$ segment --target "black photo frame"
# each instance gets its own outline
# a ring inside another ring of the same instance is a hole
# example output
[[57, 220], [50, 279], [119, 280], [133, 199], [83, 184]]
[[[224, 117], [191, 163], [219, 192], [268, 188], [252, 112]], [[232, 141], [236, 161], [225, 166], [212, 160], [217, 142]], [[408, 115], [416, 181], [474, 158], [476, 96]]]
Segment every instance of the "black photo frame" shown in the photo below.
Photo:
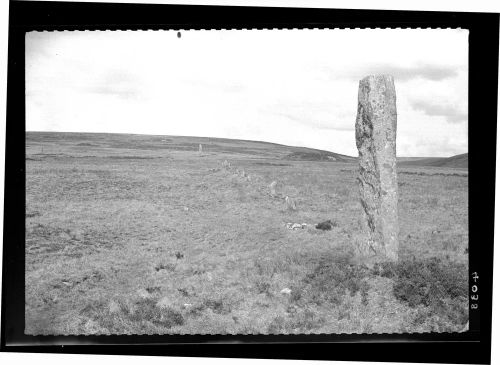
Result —
[[[441, 12], [319, 9], [254, 7], [89, 3], [11, 1], [9, 26], [5, 184], [1, 344], [2, 351], [17, 352], [50, 352], [67, 353], [257, 358], [458, 363], [490, 363], [491, 335], [496, 135], [499, 26], [498, 14]], [[25, 33], [32, 30], [45, 31], [76, 30], [243, 29], [304, 28], [376, 28], [461, 28], [469, 30], [469, 221], [470, 232], [469, 269], [470, 295], [479, 295], [478, 310], [470, 310], [470, 330], [463, 333], [331, 335], [253, 335], [87, 336], [29, 336], [24, 334], [25, 147]]]

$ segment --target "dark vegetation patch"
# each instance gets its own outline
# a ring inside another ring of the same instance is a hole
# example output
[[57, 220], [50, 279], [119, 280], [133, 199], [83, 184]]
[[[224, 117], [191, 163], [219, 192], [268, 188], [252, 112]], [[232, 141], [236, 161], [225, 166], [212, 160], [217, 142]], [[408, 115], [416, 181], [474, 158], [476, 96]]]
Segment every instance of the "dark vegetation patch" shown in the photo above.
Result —
[[132, 333], [139, 333], [150, 332], [150, 329], [154, 326], [168, 329], [175, 326], [179, 326], [183, 325], [185, 321], [181, 312], [173, 308], [157, 306], [156, 301], [151, 298], [142, 298], [132, 303], [114, 302], [115, 309], [111, 310], [110, 305], [101, 301], [96, 301], [85, 306], [80, 312], [80, 314], [97, 322], [101, 328], [103, 328], [110, 333], [118, 333], [122, 332], [124, 327], [130, 329]]
[[40, 240], [51, 240], [55, 241], [57, 239], [71, 239], [71, 232], [69, 229], [65, 229], [58, 227], [51, 226], [38, 223], [33, 226], [27, 229], [26, 234], [26, 242], [27, 246]]
[[27, 160], [31, 160], [40, 161], [45, 158], [52, 158], [56, 159], [61, 158], [78, 159], [89, 158], [95, 158], [99, 156], [91, 155], [73, 155], [61, 153], [35, 153], [31, 155], [39, 157], [39, 159], [30, 158], [26, 158]]
[[398, 174], [410, 175], [429, 176], [451, 176], [468, 177], [468, 172], [456, 173], [449, 173], [437, 172], [433, 173], [425, 172], [420, 171], [420, 172], [400, 171], [399, 170]]
[[296, 309], [292, 310], [291, 316], [285, 317], [280, 315], [274, 318], [268, 326], [267, 332], [271, 334], [275, 334], [292, 333], [296, 332], [301, 333], [313, 330], [321, 327], [325, 323], [325, 319], [311, 310], [307, 309], [295, 311]]
[[25, 247], [27, 251], [27, 259], [32, 260], [40, 260], [44, 258], [38, 255], [42, 253], [46, 254], [55, 253], [62, 254], [69, 257], [80, 257], [85, 253], [94, 252], [102, 248], [112, 248], [119, 243], [118, 236], [115, 232], [105, 231], [91, 231], [81, 232], [56, 226], [37, 223], [26, 227], [26, 236]]
[[26, 132], [26, 141], [35, 142], [75, 142], [79, 141], [92, 139], [96, 140], [106, 138], [109, 134], [101, 133], [92, 133], [70, 132]]
[[422, 305], [429, 308], [431, 312], [448, 321], [464, 325], [468, 319], [468, 291], [467, 266], [462, 263], [457, 263], [436, 258], [431, 258], [420, 260], [406, 260], [396, 263], [385, 263], [374, 266], [373, 273], [378, 275], [394, 279], [394, 294], [397, 299], [413, 308]]
[[285, 156], [284, 158], [289, 160], [310, 161], [318, 161], [339, 162], [345, 162], [346, 160], [338, 155], [333, 153], [323, 152], [307, 152], [293, 152]]
[[78, 159], [99, 158], [107, 158], [106, 156], [90, 155], [73, 155], [65, 154], [61, 154], [58, 156], [48, 156], [50, 157], [59, 158]]
[[270, 293], [271, 285], [269, 282], [261, 280], [257, 280], [255, 283], [255, 287], [258, 293], [261, 294], [265, 294], [269, 296], [271, 296], [271, 291]]
[[85, 143], [78, 143], [77, 146], [84, 146], [89, 147], [98, 146], [97, 144], [89, 143], [83, 142]]
[[146, 287], [146, 289], [145, 290], [150, 294], [160, 293], [161, 292], [161, 288], [158, 286], [154, 286], [152, 287]]
[[312, 302], [322, 306], [325, 302], [340, 306], [344, 293], [348, 293], [352, 296], [360, 291], [364, 301], [367, 300], [369, 286], [367, 280], [369, 273], [367, 269], [361, 266], [352, 264], [349, 255], [343, 255], [338, 257], [330, 257], [322, 259], [311, 273], [306, 276], [301, 284], [298, 288], [292, 289], [293, 297], [295, 301], [307, 303]]
[[320, 223], [318, 223], [315, 227], [316, 229], [325, 230], [330, 230], [334, 227], [337, 227], [338, 225], [336, 221], [328, 220], [325, 221]]
[[204, 299], [202, 306], [205, 308], [211, 309], [214, 313], [221, 314], [227, 314], [231, 312], [231, 310], [230, 306], [221, 299], [206, 299], [205, 301]]
[[[467, 171], [457, 172], [439, 172], [417, 171], [398, 171], [399, 176], [400, 175], [407, 175], [428, 176], [449, 176], [468, 177], [468, 173]], [[340, 171], [343, 172], [356, 173], [359, 171], [356, 169], [341, 169]], [[401, 186], [407, 185], [408, 184], [403, 182], [399, 183], [400, 182], [397, 183]]]
[[465, 264], [446, 261], [439, 258], [430, 258], [422, 260], [406, 260], [396, 263], [388, 262], [374, 265], [373, 273], [381, 276], [391, 278], [395, 280], [394, 293], [399, 300], [406, 302], [412, 307], [422, 304], [427, 306], [434, 305], [444, 298], [456, 299], [461, 297], [466, 299], [468, 295], [468, 291], [467, 268]]
[[175, 271], [176, 267], [176, 265], [171, 263], [166, 263], [168, 264], [159, 263], [161, 264], [157, 264], [154, 268], [156, 272], [163, 270], [171, 271]]
[[278, 163], [261, 162], [255, 162], [254, 165], [267, 166], [291, 166], [290, 164]]
[[121, 199], [125, 200], [130, 199], [135, 199], [143, 194], [155, 194], [159, 193], [150, 187], [147, 180], [132, 179], [125, 176], [118, 176], [111, 171], [101, 170], [84, 170], [78, 171], [67, 169], [52, 169], [44, 171], [47, 174], [52, 173], [60, 175], [57, 181], [49, 181], [46, 187], [45, 199], [69, 200], [69, 196], [71, 202], [78, 201], [114, 200]]
[[41, 216], [41, 213], [37, 211], [32, 211], [34, 212], [26, 212], [26, 218], [32, 218], [36, 217]]
[[[97, 270], [92, 271], [87, 273], [80, 277], [72, 277], [66, 278], [62, 280], [56, 280], [49, 284], [51, 289], [55, 289], [60, 291], [59, 293], [60, 295], [62, 291], [67, 293], [61, 295], [63, 296], [68, 294], [67, 291], [71, 290], [81, 285], [84, 285], [86, 289], [92, 288], [97, 286], [101, 281], [105, 279], [105, 275], [101, 271]], [[51, 290], [51, 294], [55, 293]]]
[[115, 159], [126, 160], [147, 159], [155, 159], [159, 157], [147, 156], [107, 156], [103, 158]]
[[[290, 302], [295, 304], [301, 308], [305, 308], [308, 304], [313, 303], [319, 306], [342, 305], [345, 295], [361, 294], [361, 303], [365, 305], [369, 303], [368, 294], [372, 280], [377, 276], [391, 279], [393, 283], [393, 295], [399, 301], [417, 310], [413, 325], [417, 327], [426, 326], [445, 331], [454, 331], [468, 321], [468, 291], [467, 268], [465, 264], [434, 258], [418, 260], [405, 260], [395, 263], [387, 262], [377, 264], [371, 269], [363, 265], [354, 264], [351, 260], [351, 256], [347, 254], [343, 256], [323, 258], [317, 263], [312, 271], [296, 286], [292, 288]], [[277, 319], [268, 329], [273, 332], [280, 327], [281, 320]]]
[[202, 300], [204, 301], [194, 306], [187, 312], [191, 315], [196, 317], [201, 315], [206, 310], [210, 310], [215, 313], [221, 315], [225, 315], [230, 314], [232, 310], [230, 305], [222, 299], [215, 299], [209, 298]]
[[37, 156], [42, 158], [49, 157], [70, 157], [69, 155], [61, 153], [34, 153], [33, 156]]

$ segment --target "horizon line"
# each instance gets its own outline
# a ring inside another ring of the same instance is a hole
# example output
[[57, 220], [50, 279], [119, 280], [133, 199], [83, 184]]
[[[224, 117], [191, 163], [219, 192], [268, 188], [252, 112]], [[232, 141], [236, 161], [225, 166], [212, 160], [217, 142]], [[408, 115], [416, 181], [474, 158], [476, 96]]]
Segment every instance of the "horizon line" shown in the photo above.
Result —
[[[115, 134], [122, 135], [155, 136], [170, 137], [201, 138], [213, 138], [231, 140], [250, 142], [254, 142], [270, 144], [287, 147], [298, 148], [306, 148], [315, 150], [328, 152], [345, 157], [354, 158], [359, 158], [357, 157], [339, 153], [332, 151], [324, 149], [320, 149], [313, 147], [288, 145], [281, 143], [247, 139], [238, 138], [218, 137], [186, 135], [155, 134], [143, 133], [117, 132], [101, 132], [79, 131], [54, 131], [32, 130], [25, 130], [25, 133], [31, 132], [34, 133], [64, 133], [87, 134], [107, 134], [111, 135]], [[448, 158], [465, 154], [468, 154], [468, 151], [460, 153], [451, 155], [452, 156], [395, 156], [399, 158]]]

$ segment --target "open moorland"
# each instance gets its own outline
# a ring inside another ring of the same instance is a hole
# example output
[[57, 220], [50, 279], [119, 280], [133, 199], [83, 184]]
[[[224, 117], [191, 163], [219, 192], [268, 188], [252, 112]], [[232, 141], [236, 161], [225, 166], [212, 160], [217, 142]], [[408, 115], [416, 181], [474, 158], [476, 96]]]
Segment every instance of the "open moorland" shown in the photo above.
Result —
[[[431, 160], [431, 166], [402, 161], [398, 169], [400, 236], [400, 259], [398, 263], [374, 264], [356, 259], [357, 250], [364, 237], [362, 233], [363, 217], [356, 184], [357, 159], [324, 151], [259, 142], [209, 138], [105, 134], [26, 132], [26, 334], [105, 334], [126, 333], [145, 334], [257, 333], [364, 333], [461, 331], [468, 322], [468, 168], [449, 167]], [[332, 230], [319, 230], [313, 225], [326, 220], [332, 220]], [[289, 230], [287, 223], [308, 223], [303, 229]], [[296, 210], [285, 203], [285, 195], [295, 200]], [[275, 195], [270, 192], [269, 183], [276, 181]]]

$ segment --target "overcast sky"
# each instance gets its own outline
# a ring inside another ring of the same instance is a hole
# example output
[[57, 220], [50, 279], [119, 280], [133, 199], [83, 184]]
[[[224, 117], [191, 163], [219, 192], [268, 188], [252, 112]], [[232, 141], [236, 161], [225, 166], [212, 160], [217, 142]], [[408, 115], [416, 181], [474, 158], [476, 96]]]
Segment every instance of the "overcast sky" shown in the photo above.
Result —
[[141, 31], [31, 32], [26, 35], [26, 125], [27, 131], [71, 131], [203, 136], [249, 139], [322, 149], [357, 156], [354, 127], [357, 109], [358, 80], [369, 74], [385, 73], [394, 75], [396, 85], [398, 118], [397, 151], [399, 156], [448, 156], [467, 152], [467, 131], [468, 31], [443, 29], [431, 30], [304, 30], [182, 31], [180, 39], [175, 31]]

